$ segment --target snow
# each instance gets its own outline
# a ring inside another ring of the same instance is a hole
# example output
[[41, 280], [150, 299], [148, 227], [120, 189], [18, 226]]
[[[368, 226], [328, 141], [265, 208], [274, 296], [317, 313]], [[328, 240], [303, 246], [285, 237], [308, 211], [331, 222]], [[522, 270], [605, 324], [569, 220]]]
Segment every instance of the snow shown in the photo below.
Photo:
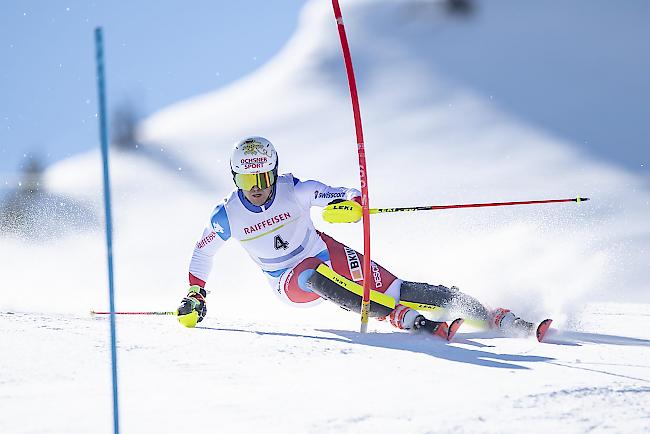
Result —
[[[412, 2], [365, 1], [347, 3], [343, 10], [359, 84], [368, 162], [371, 205], [379, 207], [588, 196], [593, 200], [580, 204], [428, 212], [372, 216], [373, 257], [402, 278], [456, 286], [492, 306], [505, 306], [531, 321], [553, 316], [556, 331], [544, 345], [528, 339], [510, 339], [463, 326], [452, 344], [396, 331], [384, 323], [371, 322], [368, 335], [358, 335], [359, 318], [326, 302], [312, 309], [295, 309], [278, 301], [244, 251], [234, 243], [219, 251], [208, 287], [208, 316], [198, 329], [182, 329], [172, 317], [120, 317], [117, 323], [122, 432], [176, 432], [191, 429], [231, 432], [502, 432], [508, 428], [533, 432], [649, 432], [650, 393], [650, 299], [648, 290], [649, 192], [639, 176], [591, 157], [573, 143], [524, 121], [438, 69], [427, 43], [445, 21], [414, 21], [386, 32], [388, 22], [410, 10]], [[279, 151], [281, 170], [338, 185], [358, 185], [354, 129], [337, 34], [328, 2], [309, 1], [294, 36], [276, 57], [253, 74], [221, 90], [171, 106], [142, 124], [139, 151], [111, 153], [115, 235], [116, 304], [119, 310], [173, 310], [185, 293], [188, 257], [214, 204], [232, 188], [227, 158], [231, 145], [243, 135], [260, 134], [272, 140]], [[36, 242], [4, 236], [1, 240], [0, 355], [0, 433], [110, 432], [112, 428], [108, 320], [89, 317], [88, 310], [107, 307], [104, 234], [92, 231], [56, 239], [35, 229]], [[54, 194], [94, 203], [101, 217], [101, 180], [99, 151], [72, 157], [48, 169], [46, 183]], [[363, 248], [359, 225], [326, 226], [314, 210], [316, 225], [352, 247]]]
[[[593, 321], [589, 332], [568, 332], [551, 337], [546, 345], [532, 340], [510, 339], [468, 330], [459, 331], [457, 343], [447, 344], [440, 340], [395, 332], [383, 324], [367, 336], [356, 333], [357, 319], [342, 311], [324, 309], [313, 316], [294, 314], [251, 317], [221, 309], [192, 330], [181, 328], [169, 317], [122, 318], [118, 321], [120, 389], [123, 432], [176, 432], [188, 430], [188, 424], [197, 429], [225, 432], [407, 432], [502, 432], [507, 429], [528, 432], [648, 432], [648, 351], [650, 340], [639, 338], [650, 325], [650, 317], [635, 305], [600, 305], [583, 313], [583, 320]], [[0, 430], [14, 433], [111, 432], [108, 320], [73, 314], [4, 313], [0, 315], [2, 384]]]

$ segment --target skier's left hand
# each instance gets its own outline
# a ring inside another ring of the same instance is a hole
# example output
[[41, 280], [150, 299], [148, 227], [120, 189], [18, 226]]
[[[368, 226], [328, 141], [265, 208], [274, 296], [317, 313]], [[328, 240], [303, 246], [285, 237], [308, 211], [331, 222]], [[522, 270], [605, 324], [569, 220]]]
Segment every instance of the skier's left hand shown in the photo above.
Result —
[[331, 223], [351, 223], [358, 222], [362, 216], [362, 207], [360, 203], [360, 198], [354, 198], [354, 200], [348, 200], [336, 199], [329, 203], [322, 211], [322, 216], [325, 221]]
[[205, 316], [207, 311], [205, 298], [207, 294], [205, 289], [202, 288], [197, 285], [193, 285], [189, 289], [187, 296], [182, 301], [177, 311], [178, 321], [183, 325], [189, 328], [195, 327], [198, 322], [202, 321]]

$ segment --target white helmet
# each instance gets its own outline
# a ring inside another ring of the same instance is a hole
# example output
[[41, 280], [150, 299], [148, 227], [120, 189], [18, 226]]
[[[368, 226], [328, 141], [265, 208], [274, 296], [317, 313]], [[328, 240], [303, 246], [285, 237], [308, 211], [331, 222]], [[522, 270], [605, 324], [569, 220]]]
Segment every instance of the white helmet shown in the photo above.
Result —
[[232, 152], [230, 160], [230, 164], [234, 182], [240, 189], [249, 190], [256, 186], [261, 189], [267, 188], [275, 184], [277, 178], [278, 156], [271, 142], [263, 137], [255, 136], [251, 136], [243, 139], [236, 144]]

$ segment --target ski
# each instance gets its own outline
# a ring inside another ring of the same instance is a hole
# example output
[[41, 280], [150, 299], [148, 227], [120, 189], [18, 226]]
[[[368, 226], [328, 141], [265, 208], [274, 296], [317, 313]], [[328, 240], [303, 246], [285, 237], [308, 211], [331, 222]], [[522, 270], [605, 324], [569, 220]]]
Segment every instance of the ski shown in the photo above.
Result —
[[463, 318], [457, 318], [450, 323], [448, 327], [446, 339], [447, 341], [451, 341], [462, 324], [463, 324], [464, 320]]
[[542, 342], [545, 336], [548, 331], [553, 320], [551, 319], [544, 319], [538, 326], [536, 330], [536, 335], [538, 342]]

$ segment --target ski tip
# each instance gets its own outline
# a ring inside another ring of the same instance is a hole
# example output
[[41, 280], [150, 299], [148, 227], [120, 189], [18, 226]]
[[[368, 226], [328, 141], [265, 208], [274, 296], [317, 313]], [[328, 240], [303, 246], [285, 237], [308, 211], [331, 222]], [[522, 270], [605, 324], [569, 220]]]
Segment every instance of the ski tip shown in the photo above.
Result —
[[447, 341], [451, 341], [454, 337], [456, 333], [465, 320], [461, 318], [457, 318], [449, 324], [449, 326], [447, 334]]
[[577, 197], [575, 201], [578, 203], [582, 202], [583, 201], [588, 201], [591, 199], [587, 197]]
[[553, 320], [551, 319], [544, 319], [538, 326], [536, 332], [537, 341], [542, 342], [544, 338], [550, 327]]

